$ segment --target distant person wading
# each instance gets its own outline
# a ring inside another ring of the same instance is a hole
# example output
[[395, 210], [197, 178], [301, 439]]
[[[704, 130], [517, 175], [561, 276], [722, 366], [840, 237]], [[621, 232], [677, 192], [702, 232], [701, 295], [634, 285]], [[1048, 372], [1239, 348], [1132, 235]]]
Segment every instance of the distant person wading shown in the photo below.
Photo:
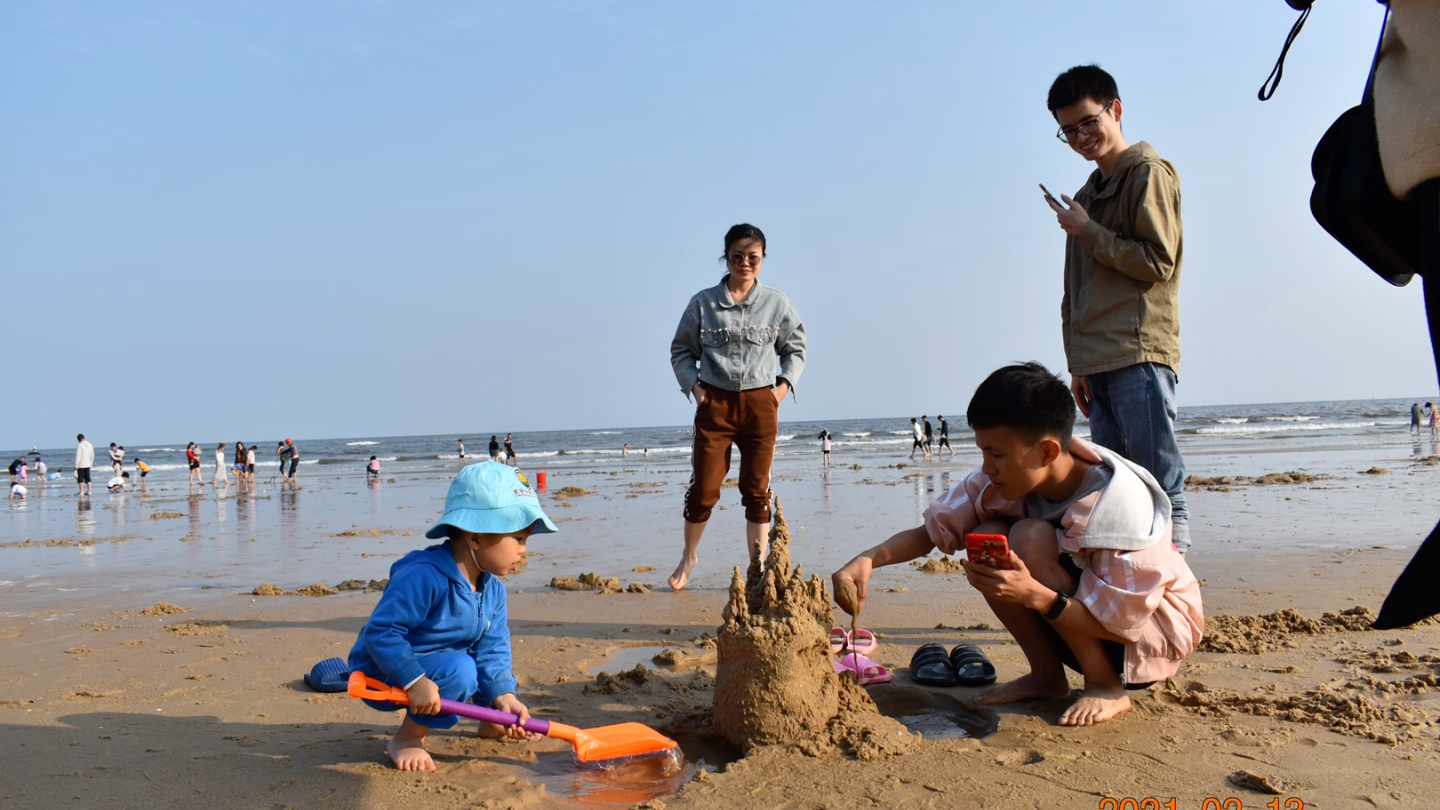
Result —
[[732, 227], [725, 236], [723, 257], [729, 271], [717, 284], [694, 295], [685, 309], [671, 344], [672, 366], [682, 392], [695, 398], [693, 469], [684, 507], [684, 550], [682, 560], [668, 580], [674, 591], [684, 588], [698, 560], [698, 546], [730, 465], [731, 444], [740, 446], [739, 488], [746, 515], [749, 554], [763, 559], [771, 515], [769, 479], [778, 427], [778, 406], [797, 381], [804, 368], [806, 348], [805, 329], [793, 305], [784, 294], [757, 281], [767, 249], [764, 234], [754, 226], [743, 224]]

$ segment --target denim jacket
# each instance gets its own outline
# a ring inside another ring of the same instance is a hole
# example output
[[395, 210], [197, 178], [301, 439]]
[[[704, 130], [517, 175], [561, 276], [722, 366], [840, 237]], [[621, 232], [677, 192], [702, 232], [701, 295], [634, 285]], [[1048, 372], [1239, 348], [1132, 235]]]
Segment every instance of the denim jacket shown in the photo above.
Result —
[[735, 304], [726, 286], [728, 275], [716, 286], [703, 290], [692, 297], [683, 314], [671, 344], [671, 360], [680, 389], [688, 396], [698, 380], [724, 390], [739, 391], [775, 385], [782, 379], [794, 390], [805, 364], [805, 329], [795, 308], [784, 294], [757, 282], [743, 303]]

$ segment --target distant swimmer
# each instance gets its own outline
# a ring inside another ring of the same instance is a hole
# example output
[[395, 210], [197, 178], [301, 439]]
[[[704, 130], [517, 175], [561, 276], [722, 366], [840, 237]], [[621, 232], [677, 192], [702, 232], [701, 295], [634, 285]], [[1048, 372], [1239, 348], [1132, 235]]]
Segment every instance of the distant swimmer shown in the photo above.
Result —
[[1411, 411], [1411, 416], [1410, 431], [1415, 434], [1420, 435], [1423, 415], [1423, 410], [1420, 404], [1417, 402], [1412, 404]]
[[491, 461], [499, 461], [500, 445], [496, 435], [492, 435], [489, 444], [488, 450]]
[[817, 438], [821, 441], [822, 459], [824, 466], [829, 466], [832, 448], [832, 442], [831, 433], [826, 429], [822, 429]]
[[626, 442], [622, 447], [622, 458], [627, 457], [629, 445]]
[[513, 444], [513, 435], [508, 433], [504, 443], [504, 449], [506, 456], [506, 463], [513, 465], [515, 464], [516, 455]]
[[939, 444], [936, 450], [937, 454], [940, 449], [949, 449], [952, 459], [954, 455], [953, 447], [950, 444], [948, 434], [948, 423], [944, 416], [940, 414], [937, 418], [939, 422], [940, 438]]
[[458, 447], [459, 460], [464, 464], [466, 457], [463, 439], [457, 439]]

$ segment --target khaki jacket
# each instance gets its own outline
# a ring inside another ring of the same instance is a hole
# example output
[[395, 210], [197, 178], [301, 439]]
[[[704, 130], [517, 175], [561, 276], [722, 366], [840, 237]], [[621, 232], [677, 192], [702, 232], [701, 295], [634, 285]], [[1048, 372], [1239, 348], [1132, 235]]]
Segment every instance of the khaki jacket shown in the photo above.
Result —
[[1091, 375], [1147, 362], [1162, 363], [1178, 373], [1180, 359], [1178, 289], [1183, 245], [1179, 179], [1173, 166], [1144, 141], [1130, 146], [1102, 191], [1096, 191], [1102, 175], [1097, 168], [1074, 197], [1092, 217], [1079, 235], [1067, 236], [1062, 314], [1062, 329], [1069, 370], [1073, 375]]

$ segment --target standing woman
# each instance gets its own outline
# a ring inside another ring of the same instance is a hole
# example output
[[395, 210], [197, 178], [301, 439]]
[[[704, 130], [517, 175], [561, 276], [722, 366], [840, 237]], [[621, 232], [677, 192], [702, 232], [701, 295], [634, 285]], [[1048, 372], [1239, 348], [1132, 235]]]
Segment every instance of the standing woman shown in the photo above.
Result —
[[199, 455], [199, 447], [193, 442], [187, 443], [186, 454], [187, 464], [189, 471], [189, 482], [191, 486], [197, 484], [204, 485], [203, 476]]
[[244, 485], [245, 481], [246, 447], [243, 442], [235, 442], [234, 463], [232, 468], [237, 477], [237, 487]]
[[794, 307], [784, 294], [757, 281], [767, 249], [764, 234], [753, 225], [739, 224], [726, 232], [722, 259], [729, 271], [718, 284], [693, 295], [683, 314], [671, 346], [672, 367], [683, 392], [696, 398], [692, 476], [684, 507], [684, 550], [682, 560], [668, 581], [673, 590], [683, 590], [698, 559], [698, 546], [730, 464], [731, 443], [740, 446], [739, 486], [747, 522], [747, 544], [752, 558], [764, 559], [771, 516], [769, 479], [778, 427], [778, 406], [803, 372], [806, 350], [805, 329]]
[[228, 478], [225, 471], [225, 444], [220, 442], [215, 452], [215, 477], [212, 485], [216, 487], [224, 486], [228, 489]]

